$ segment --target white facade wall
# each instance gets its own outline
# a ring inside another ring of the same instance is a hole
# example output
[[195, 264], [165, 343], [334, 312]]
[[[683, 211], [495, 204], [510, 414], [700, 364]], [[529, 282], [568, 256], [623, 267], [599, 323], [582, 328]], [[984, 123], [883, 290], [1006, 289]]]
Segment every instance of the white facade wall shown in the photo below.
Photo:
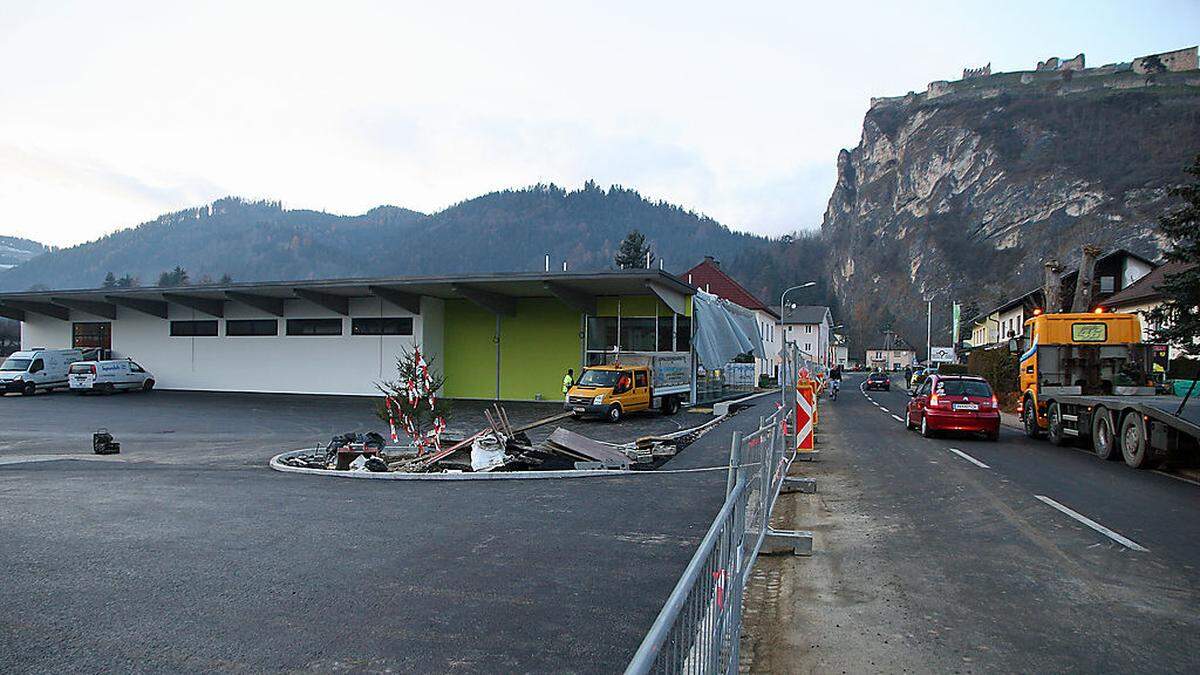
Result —
[[778, 373], [779, 355], [783, 344], [780, 330], [775, 316], [762, 310], [755, 310], [755, 314], [767, 359], [756, 359], [756, 377], [765, 373], [770, 377], [776, 377]]
[[786, 342], [794, 344], [809, 359], [823, 365], [829, 365], [831, 357], [830, 342], [830, 324], [826, 321], [814, 324], [800, 323], [783, 325], [783, 337]]
[[[350, 300], [351, 318], [413, 317], [413, 336], [351, 336], [351, 319], [300, 299], [287, 299], [283, 319], [233, 301], [225, 302], [225, 319], [218, 320], [217, 337], [170, 337], [170, 320], [214, 320], [210, 315], [168, 302], [168, 321], [119, 306], [116, 320], [112, 321], [112, 349], [117, 358], [131, 357], [153, 373], [158, 388], [182, 390], [376, 395], [375, 382], [395, 378], [395, 360], [402, 350], [420, 344], [425, 352], [441, 362], [443, 354], [443, 301], [435, 298], [421, 298], [422, 314], [416, 316], [377, 297]], [[22, 323], [22, 347], [69, 348], [72, 342], [72, 323], [27, 312], [27, 320]], [[290, 318], [341, 318], [344, 328], [341, 336], [286, 336], [286, 320]], [[225, 337], [226, 319], [278, 319], [279, 328], [277, 336]], [[71, 321], [108, 321], [72, 310]]]

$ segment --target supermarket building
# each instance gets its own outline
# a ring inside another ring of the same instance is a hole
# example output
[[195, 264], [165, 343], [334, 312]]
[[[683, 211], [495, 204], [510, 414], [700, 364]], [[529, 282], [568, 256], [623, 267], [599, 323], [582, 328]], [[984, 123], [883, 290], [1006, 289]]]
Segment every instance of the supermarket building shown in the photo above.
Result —
[[113, 358], [131, 358], [154, 373], [159, 389], [352, 395], [376, 395], [376, 382], [394, 378], [396, 357], [417, 345], [445, 373], [445, 396], [464, 399], [562, 400], [561, 383], [566, 370], [611, 359], [611, 353], [685, 353], [694, 358], [692, 311], [696, 288], [659, 269], [593, 273], [527, 273], [448, 277], [402, 277], [193, 286], [45, 291], [0, 294], [0, 315], [21, 321], [21, 348], [97, 348], [111, 351]]

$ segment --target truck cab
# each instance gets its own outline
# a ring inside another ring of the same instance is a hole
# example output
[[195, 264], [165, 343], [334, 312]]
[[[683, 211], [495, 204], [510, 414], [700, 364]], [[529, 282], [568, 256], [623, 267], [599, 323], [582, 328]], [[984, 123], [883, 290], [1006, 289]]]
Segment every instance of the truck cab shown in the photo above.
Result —
[[1048, 427], [1047, 413], [1050, 402], [1063, 397], [1090, 395], [1154, 395], [1155, 389], [1151, 376], [1156, 346], [1140, 343], [1141, 329], [1140, 319], [1134, 314], [1084, 313], [1040, 314], [1024, 322], [1024, 336], [1010, 347], [1019, 353], [1019, 381], [1021, 396], [1021, 412], [1031, 436]]

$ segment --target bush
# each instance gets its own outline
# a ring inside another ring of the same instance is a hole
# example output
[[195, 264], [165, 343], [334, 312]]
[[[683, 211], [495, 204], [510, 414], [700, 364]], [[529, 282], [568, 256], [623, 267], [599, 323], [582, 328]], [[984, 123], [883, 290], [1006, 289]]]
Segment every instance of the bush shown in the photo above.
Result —
[[968, 358], [967, 371], [971, 374], [985, 378], [999, 397], [1005, 394], [1018, 393], [1019, 383], [1019, 361], [1018, 356], [1003, 349], [994, 349], [990, 350], [973, 350]]
[[941, 363], [938, 367], [938, 373], [945, 375], [956, 375], [969, 374], [968, 366], [964, 364], [950, 363]]

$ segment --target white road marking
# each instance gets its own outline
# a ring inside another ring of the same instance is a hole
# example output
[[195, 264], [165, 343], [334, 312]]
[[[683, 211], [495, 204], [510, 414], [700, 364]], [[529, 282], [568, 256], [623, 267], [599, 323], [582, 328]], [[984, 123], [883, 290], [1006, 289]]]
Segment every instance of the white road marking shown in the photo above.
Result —
[[981, 468], [988, 469], [990, 468], [990, 466], [959, 450], [955, 448], [948, 448], [950, 451]]
[[890, 415], [898, 422], [899, 422], [903, 423], [903, 419], [897, 415], [894, 414]]
[[890, 410], [881, 406], [879, 406], [882, 411], [886, 413], [890, 413]]
[[1100, 524], [1044, 495], [1034, 495], [1037, 499], [1096, 531], [1106, 536], [1129, 549], [1142, 552], [1150, 552], [1147, 548]]

